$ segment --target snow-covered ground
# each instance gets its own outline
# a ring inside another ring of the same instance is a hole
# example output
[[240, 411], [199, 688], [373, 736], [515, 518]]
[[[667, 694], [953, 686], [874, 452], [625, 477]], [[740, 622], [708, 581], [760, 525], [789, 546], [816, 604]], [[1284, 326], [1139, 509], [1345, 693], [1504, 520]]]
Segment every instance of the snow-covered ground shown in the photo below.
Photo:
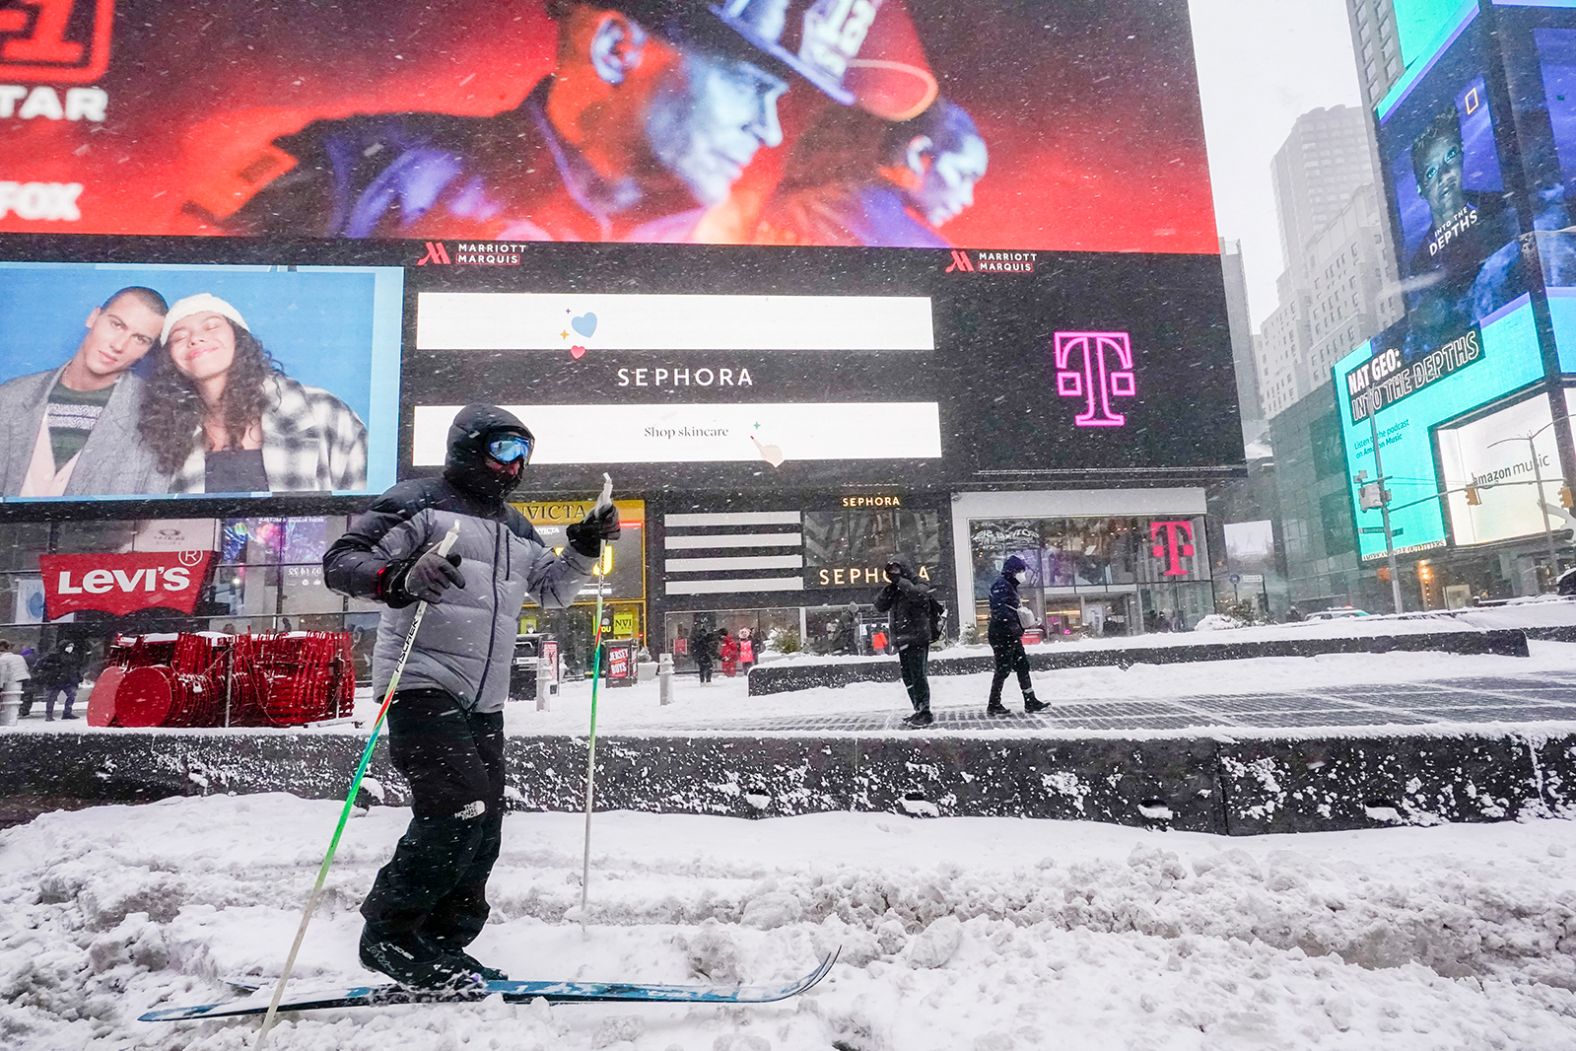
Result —
[[[792, 1002], [760, 1007], [475, 1005], [392, 1008], [301, 1015], [277, 1028], [268, 1046], [303, 1051], [614, 1049], [626, 1051], [917, 1051], [1285, 1049], [1562, 1051], [1576, 1046], [1576, 823], [1561, 821], [1229, 839], [1077, 823], [842, 814], [760, 821], [615, 813], [597, 816], [589, 927], [577, 925], [582, 820], [576, 815], [511, 814], [493, 884], [494, 916], [475, 949], [522, 978], [769, 981], [801, 974], [828, 948], [842, 946], [842, 960], [821, 987]], [[217, 976], [278, 970], [338, 807], [274, 795], [193, 799], [47, 815], [0, 838], [0, 1046], [21, 1051], [100, 1049], [235, 1051], [252, 1046], [256, 1021], [149, 1026], [134, 1017], [151, 1006], [204, 1002], [226, 994]], [[365, 977], [355, 963], [356, 905], [402, 829], [407, 811], [377, 809], [350, 824], [298, 967], [303, 988]]]
[[[1033, 673], [1039, 697], [1054, 702], [1113, 703], [1204, 695], [1253, 696], [1319, 689], [1508, 676], [1568, 676], [1576, 667], [1576, 643], [1533, 642], [1529, 658], [1454, 655], [1437, 653], [1333, 654], [1309, 658], [1285, 657], [1175, 664], [1137, 664], [1127, 669], [1101, 667]], [[701, 685], [693, 674], [674, 677], [671, 704], [662, 706], [657, 680], [649, 678], [629, 687], [603, 688], [598, 693], [598, 733], [637, 735], [667, 732], [737, 732], [763, 720], [853, 713], [907, 715], [911, 710], [901, 683], [867, 683], [750, 697], [743, 676], [730, 679], [718, 674], [711, 685]], [[589, 724], [591, 686], [584, 681], [566, 683], [544, 712], [533, 702], [513, 702], [506, 708], [506, 729], [510, 734], [584, 734]], [[938, 711], [983, 709], [988, 692], [989, 673], [959, 676], [931, 676], [933, 707]], [[366, 688], [358, 693], [357, 722], [287, 731], [301, 733], [364, 733], [382, 700]], [[160, 729], [126, 731], [88, 728], [85, 721], [47, 723], [34, 716], [6, 732], [96, 732], [163, 733]], [[1006, 724], [999, 729], [966, 731], [972, 733], [1021, 734], [1023, 726]], [[1006, 699], [1016, 705], [1016, 685], [1008, 683]], [[1107, 731], [1083, 731], [1096, 736]]]

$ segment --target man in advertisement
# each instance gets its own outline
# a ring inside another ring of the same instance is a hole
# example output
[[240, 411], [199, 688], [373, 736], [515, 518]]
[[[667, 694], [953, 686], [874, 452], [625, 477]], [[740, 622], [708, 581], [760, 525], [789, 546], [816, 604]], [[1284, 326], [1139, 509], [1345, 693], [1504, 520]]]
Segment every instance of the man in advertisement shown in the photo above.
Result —
[[84, 334], [73, 356], [60, 367], [19, 377], [0, 384], [0, 427], [4, 428], [5, 448], [0, 460], [0, 497], [50, 497], [120, 493], [156, 494], [167, 490], [168, 480], [137, 433], [145, 397], [144, 382], [130, 371], [158, 341], [168, 309], [164, 296], [152, 289], [134, 285], [115, 292], [87, 316]]
[[[228, 223], [233, 233], [350, 237], [459, 237], [511, 241], [633, 241], [670, 243], [690, 240], [706, 210], [724, 201], [759, 149], [782, 144], [777, 102], [792, 85], [808, 82], [842, 105], [851, 102], [840, 81], [870, 27], [847, 12], [836, 27], [817, 20], [805, 0], [733, 0], [712, 6], [700, 0], [553, 0], [548, 7], [559, 26], [556, 70], [537, 84], [520, 108], [487, 119], [412, 113], [320, 121], [276, 142], [297, 164], [259, 192]], [[779, 42], [789, 25], [806, 27], [797, 53]]]
[[[375, 691], [384, 693], [399, 668], [398, 688], [388, 715], [390, 756], [411, 787], [413, 820], [360, 908], [366, 922], [359, 949], [362, 964], [408, 986], [457, 986], [504, 977], [464, 951], [480, 933], [490, 912], [485, 888], [501, 844], [504, 787], [503, 722], [520, 611], [528, 594], [544, 607], [568, 608], [596, 567], [604, 544], [620, 535], [620, 519], [615, 506], [595, 507], [566, 531], [567, 546], [557, 555], [506, 497], [519, 485], [536, 440], [520, 419], [492, 405], [462, 407], [450, 427], [443, 476], [402, 482], [383, 494], [323, 555], [325, 584], [343, 594], [384, 604], [372, 663]], [[407, 657], [401, 658], [420, 601], [430, 604]], [[455, 526], [459, 536], [447, 558], [437, 548]]]
[[[836, 173], [849, 164], [838, 160], [835, 149], [821, 147], [812, 131], [798, 148], [782, 195], [765, 211], [757, 238], [762, 243], [933, 248], [951, 247], [939, 229], [974, 205], [974, 187], [985, 175], [989, 156], [985, 141], [967, 111], [949, 100], [939, 99], [923, 113], [911, 120], [889, 124], [880, 131], [876, 153], [854, 162], [855, 170], [845, 179]], [[855, 123], [867, 131], [860, 142], [869, 142], [869, 119], [833, 111], [830, 123]]]
[[1410, 259], [1410, 275], [1422, 279], [1411, 314], [1415, 333], [1423, 338], [1409, 342], [1408, 358], [1424, 353], [1461, 332], [1511, 298], [1520, 282], [1516, 216], [1501, 195], [1466, 190], [1464, 183], [1465, 149], [1459, 113], [1453, 104], [1437, 113], [1411, 146], [1411, 161], [1418, 194], [1429, 207], [1430, 227]]

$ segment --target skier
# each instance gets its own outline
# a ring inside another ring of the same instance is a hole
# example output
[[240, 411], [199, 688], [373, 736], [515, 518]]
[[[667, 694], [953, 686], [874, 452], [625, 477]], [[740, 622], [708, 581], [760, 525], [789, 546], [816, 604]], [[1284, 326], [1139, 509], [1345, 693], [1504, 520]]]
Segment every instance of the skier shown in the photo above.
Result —
[[[520, 609], [528, 591], [544, 607], [568, 608], [599, 560], [602, 542], [619, 536], [618, 512], [609, 506], [594, 509], [566, 531], [568, 546], [556, 555], [505, 497], [518, 485], [535, 443], [532, 434], [514, 415], [492, 405], [467, 405], [450, 425], [443, 476], [402, 482], [384, 493], [324, 555], [325, 582], [340, 593], [385, 603], [374, 651], [374, 691], [385, 692], [404, 646], [418, 600], [429, 603], [388, 714], [389, 749], [394, 766], [410, 784], [414, 817], [361, 907], [366, 922], [360, 943], [361, 963], [411, 987], [452, 987], [505, 977], [464, 952], [488, 918], [485, 885], [500, 848], [504, 783], [503, 713]], [[446, 559], [436, 546], [457, 522], [459, 539]]]
[[915, 711], [903, 720], [906, 727], [915, 728], [930, 725], [934, 720], [931, 712], [927, 665], [930, 645], [934, 641], [932, 628], [935, 607], [939, 606], [931, 586], [920, 579], [915, 560], [907, 554], [898, 553], [886, 564], [885, 573], [889, 582], [876, 597], [874, 604], [877, 612], [889, 612], [890, 641], [898, 650], [902, 678]]
[[1030, 667], [1022, 642], [1025, 627], [1018, 587], [1027, 570], [1027, 565], [1018, 555], [1012, 555], [1005, 560], [1001, 573], [990, 589], [990, 615], [987, 633], [995, 664], [986, 714], [992, 716], [1010, 714], [1001, 701], [1002, 688], [1009, 673], [1015, 672], [1023, 695], [1025, 712], [1030, 713], [1047, 710], [1050, 706], [1035, 697], [1030, 677]]

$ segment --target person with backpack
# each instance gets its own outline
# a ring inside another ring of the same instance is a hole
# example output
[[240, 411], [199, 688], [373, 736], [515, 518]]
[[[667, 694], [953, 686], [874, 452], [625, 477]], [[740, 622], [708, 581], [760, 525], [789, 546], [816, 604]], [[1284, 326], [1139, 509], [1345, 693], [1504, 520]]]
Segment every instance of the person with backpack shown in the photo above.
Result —
[[934, 589], [919, 577], [914, 557], [900, 552], [890, 559], [885, 568], [888, 583], [876, 597], [874, 604], [876, 611], [889, 613], [890, 643], [898, 649], [900, 669], [914, 712], [902, 721], [907, 728], [929, 726], [934, 720], [930, 707], [930, 690], [928, 682], [928, 664], [929, 648], [935, 637], [933, 627], [943, 608], [935, 597]]
[[1019, 585], [1027, 572], [1027, 564], [1016, 554], [1005, 559], [1001, 573], [990, 589], [990, 616], [987, 633], [995, 664], [986, 714], [992, 716], [1008, 715], [1010, 711], [1002, 704], [1001, 695], [1008, 674], [1015, 672], [1023, 695], [1025, 713], [1043, 712], [1051, 706], [1036, 699], [1031, 682], [1029, 663], [1022, 642], [1024, 631], [1033, 623], [1034, 613], [1022, 603], [1019, 593]]

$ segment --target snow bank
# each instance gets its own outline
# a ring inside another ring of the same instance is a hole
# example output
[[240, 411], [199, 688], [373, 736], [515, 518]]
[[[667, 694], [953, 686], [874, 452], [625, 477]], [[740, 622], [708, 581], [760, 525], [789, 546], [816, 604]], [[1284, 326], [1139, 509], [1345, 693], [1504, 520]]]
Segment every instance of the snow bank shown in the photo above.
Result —
[[[1556, 821], [1228, 840], [1089, 824], [840, 814], [755, 822], [615, 813], [597, 816], [589, 932], [565, 918], [578, 903], [581, 819], [574, 815], [510, 815], [493, 887], [494, 914], [475, 951], [524, 978], [762, 981], [797, 975], [834, 944], [844, 957], [821, 988], [792, 1002], [764, 1007], [477, 1005], [381, 1009], [302, 1015], [277, 1029], [271, 1047], [304, 1051], [499, 1049], [974, 1051], [1284, 1048], [1413, 1050], [1576, 1047], [1576, 824]], [[118, 1048], [236, 1051], [250, 1046], [256, 1023], [145, 1026], [134, 1016], [154, 1004], [199, 1002], [226, 994], [217, 976], [278, 968], [335, 817], [337, 804], [255, 795], [56, 813], [0, 835], [0, 1033], [0, 1046], [19, 1049]], [[298, 967], [304, 983], [361, 977], [354, 956], [358, 901], [402, 829], [405, 812], [375, 809], [349, 827]]]

